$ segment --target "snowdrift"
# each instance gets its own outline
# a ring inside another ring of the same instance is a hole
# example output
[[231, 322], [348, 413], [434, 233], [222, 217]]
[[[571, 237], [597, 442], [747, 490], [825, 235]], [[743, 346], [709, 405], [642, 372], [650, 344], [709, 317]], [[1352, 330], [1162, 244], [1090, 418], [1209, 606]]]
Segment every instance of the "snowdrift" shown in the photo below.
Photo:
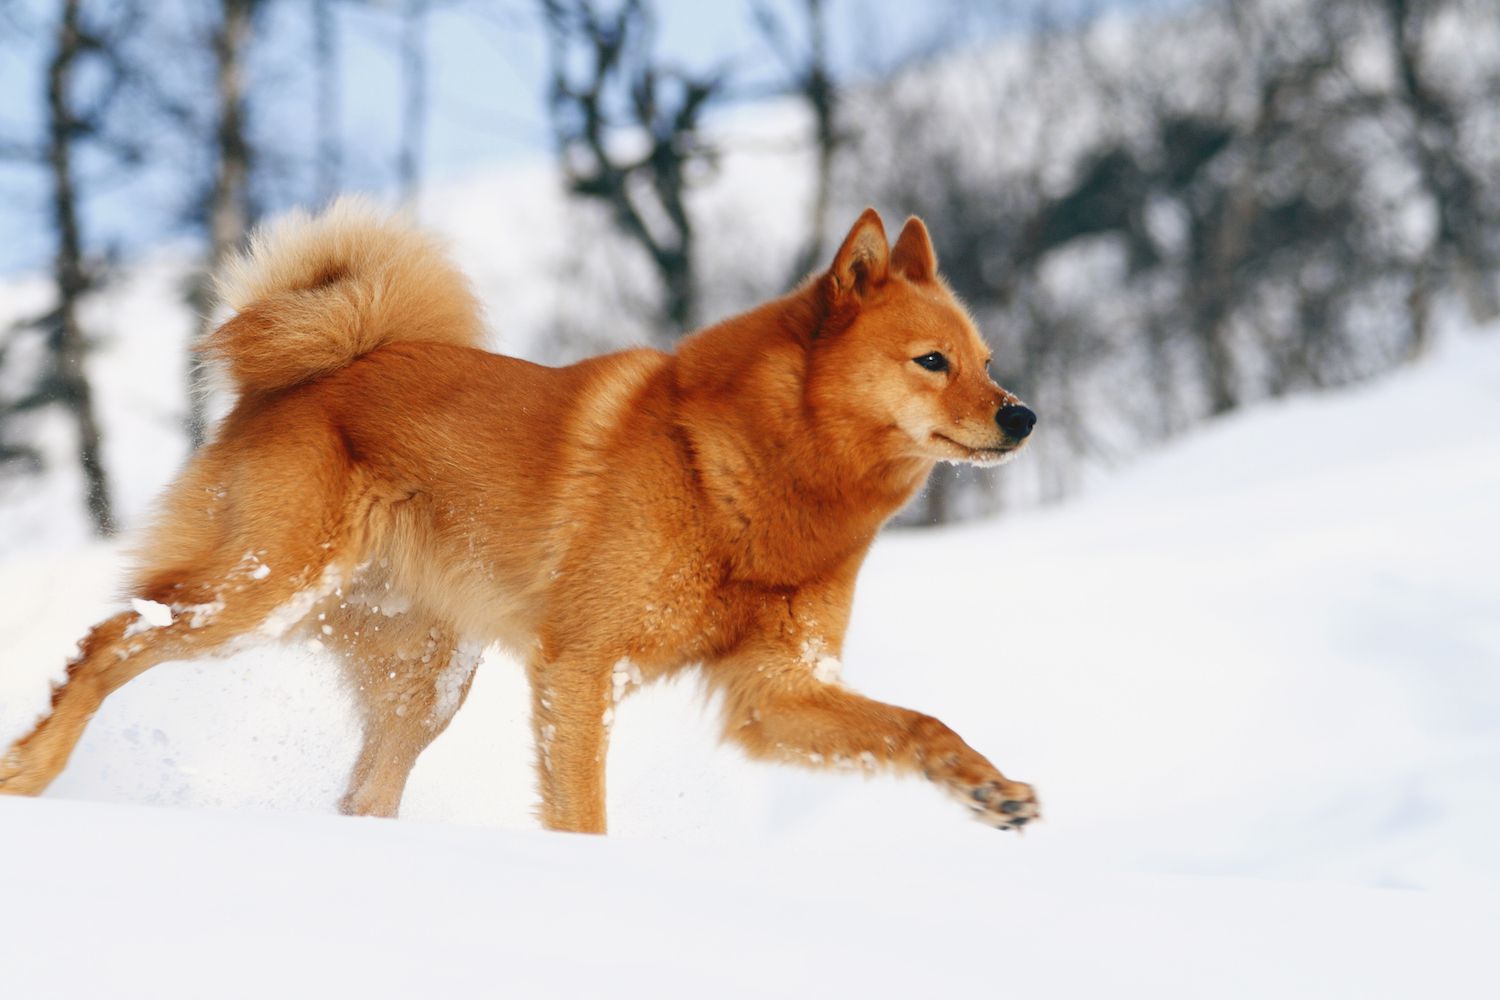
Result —
[[[468, 706], [417, 767], [402, 822], [344, 820], [330, 814], [354, 754], [353, 719], [330, 666], [305, 649], [269, 649], [216, 662], [162, 666], [117, 694], [97, 717], [68, 770], [43, 801], [0, 800], [0, 980], [14, 995], [221, 996], [295, 993], [725, 996], [772, 992], [892, 995], [1025, 991], [1052, 996], [1480, 996], [1493, 986], [1482, 957], [1500, 936], [1500, 626], [1494, 500], [1500, 493], [1500, 344], [1490, 335], [1453, 340], [1434, 358], [1365, 388], [1284, 403], [1212, 425], [1073, 504], [960, 529], [890, 535], [878, 542], [862, 581], [845, 658], [845, 680], [867, 693], [935, 713], [1043, 796], [1047, 819], [1020, 839], [981, 828], [922, 782], [772, 769], [714, 744], [715, 708], [691, 683], [646, 690], [620, 707], [610, 765], [611, 841], [535, 832], [521, 671], [497, 653], [486, 658]], [[0, 564], [0, 741], [28, 725], [74, 640], [112, 605], [117, 550], [90, 546]]]
[[1219, 997], [1478, 997], [1491, 985], [1479, 961], [1500, 928], [1494, 909], [1409, 892], [1215, 878], [1108, 873], [1083, 864], [1039, 865], [998, 841], [957, 853], [924, 847], [709, 847], [317, 817], [252, 817], [66, 802], [6, 800], [0, 809], [8, 860], [0, 880], [0, 979], [8, 996], [145, 998], [386, 997], [512, 997], [717, 998], [758, 997]]

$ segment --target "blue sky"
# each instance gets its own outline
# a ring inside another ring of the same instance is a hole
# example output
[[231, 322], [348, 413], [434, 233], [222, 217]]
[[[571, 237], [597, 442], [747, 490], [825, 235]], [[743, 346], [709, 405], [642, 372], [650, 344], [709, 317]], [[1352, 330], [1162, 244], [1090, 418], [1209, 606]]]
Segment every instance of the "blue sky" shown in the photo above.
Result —
[[[491, 164], [550, 155], [543, 101], [546, 54], [535, 4], [526, 0], [435, 2], [429, 18], [430, 118], [422, 169], [428, 182]], [[402, 95], [396, 40], [400, 4], [389, 1], [338, 6], [341, 35], [341, 127], [347, 150], [343, 187], [381, 191], [393, 185]], [[284, 180], [267, 194], [268, 209], [309, 197], [313, 191], [311, 161], [314, 137], [309, 21], [306, 4], [282, 0], [263, 21], [251, 73], [256, 133], [285, 160]], [[894, 0], [829, 0], [833, 60], [846, 80], [877, 75], [905, 57], [938, 44], [972, 41], [999, 30], [994, 5], [970, 0], [938, 0], [919, 4]], [[124, 175], [107, 164], [84, 168], [99, 194], [88, 203], [86, 236], [93, 248], [113, 247], [127, 254], [171, 236], [192, 196], [193, 184], [184, 179], [205, 149], [159, 149], [143, 169]], [[694, 69], [731, 62], [741, 83], [736, 96], [749, 101], [778, 83], [780, 68], [754, 28], [749, 0], [659, 0], [659, 51]], [[56, 4], [47, 0], [21, 0], [10, 23], [0, 17], [0, 93], [0, 138], [20, 139], [35, 135], [40, 125], [42, 73]], [[51, 253], [45, 177], [35, 169], [0, 165], [0, 274], [40, 268]], [[177, 11], [178, 36], [157, 47], [166, 73], [201, 81], [204, 55], [192, 40], [203, 32], [205, 4], [198, 0], [164, 0], [157, 8]], [[796, 26], [798, 0], [770, 0]]]

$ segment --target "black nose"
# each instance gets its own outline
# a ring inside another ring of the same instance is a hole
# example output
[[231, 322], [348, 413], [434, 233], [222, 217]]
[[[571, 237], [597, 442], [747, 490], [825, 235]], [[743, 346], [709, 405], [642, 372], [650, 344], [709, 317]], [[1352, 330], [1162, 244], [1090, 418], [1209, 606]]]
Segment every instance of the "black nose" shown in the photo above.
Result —
[[1024, 439], [1032, 431], [1037, 419], [1036, 414], [1024, 405], [1012, 404], [1003, 407], [997, 412], [996, 421], [1000, 428], [1010, 437], [1016, 440]]

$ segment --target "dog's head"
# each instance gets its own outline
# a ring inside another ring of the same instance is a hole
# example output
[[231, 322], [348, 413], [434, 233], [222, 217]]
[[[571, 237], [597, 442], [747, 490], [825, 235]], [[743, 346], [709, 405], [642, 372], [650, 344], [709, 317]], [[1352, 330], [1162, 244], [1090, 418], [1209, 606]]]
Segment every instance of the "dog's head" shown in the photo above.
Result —
[[912, 216], [891, 248], [878, 213], [867, 208], [844, 240], [830, 269], [818, 279], [828, 318], [810, 347], [809, 388], [818, 411], [858, 428], [866, 440], [877, 441], [889, 456], [997, 465], [1023, 446], [1036, 420], [1035, 414], [992, 380], [988, 372], [990, 353], [967, 312], [939, 276], [934, 251], [924, 223]]

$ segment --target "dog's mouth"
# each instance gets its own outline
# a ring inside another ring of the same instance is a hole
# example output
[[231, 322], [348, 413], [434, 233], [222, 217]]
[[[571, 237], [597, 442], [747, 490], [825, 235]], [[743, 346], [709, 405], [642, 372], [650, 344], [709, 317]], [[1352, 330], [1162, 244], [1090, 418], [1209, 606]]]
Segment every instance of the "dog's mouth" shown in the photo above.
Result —
[[944, 450], [950, 453], [943, 456], [945, 461], [962, 461], [981, 466], [995, 466], [1008, 461], [1023, 445], [1025, 441], [998, 445], [976, 446], [966, 444], [939, 432], [933, 432], [932, 439], [947, 446]]

